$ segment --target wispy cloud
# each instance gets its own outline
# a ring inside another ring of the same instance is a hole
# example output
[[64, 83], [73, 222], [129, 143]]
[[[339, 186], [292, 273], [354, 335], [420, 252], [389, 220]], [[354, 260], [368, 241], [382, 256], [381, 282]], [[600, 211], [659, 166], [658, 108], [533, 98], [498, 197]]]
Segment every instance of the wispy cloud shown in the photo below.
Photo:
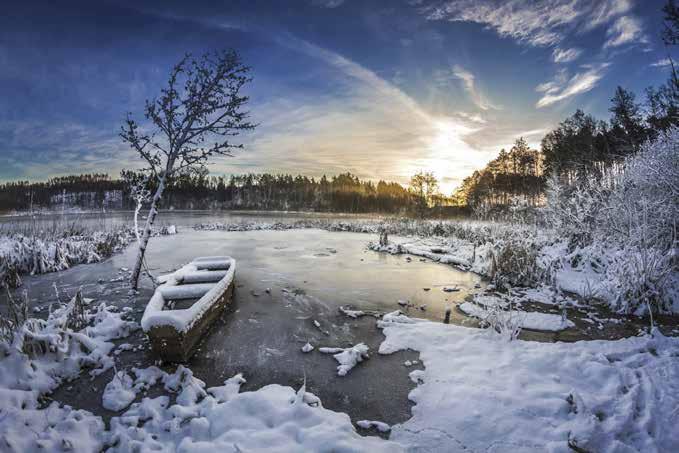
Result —
[[571, 23], [579, 17], [582, 13], [572, 1], [559, 1], [537, 2], [525, 0], [517, 0], [509, 2], [499, 2], [491, 0], [451, 0], [428, 6], [424, 9], [428, 18], [435, 20], [443, 20], [473, 22], [485, 25], [489, 28], [495, 30], [500, 36], [507, 37], [535, 46], [545, 46], [557, 44], [562, 38], [561, 27]]
[[665, 58], [650, 64], [651, 67], [666, 67], [671, 66], [672, 63], [670, 59], [669, 58]]
[[628, 44], [647, 43], [647, 38], [645, 37], [641, 23], [639, 19], [629, 16], [620, 16], [608, 30], [607, 33], [608, 38], [604, 45], [604, 48], [616, 47]]
[[605, 0], [603, 1], [595, 1], [591, 2], [592, 8], [589, 14], [589, 21], [583, 25], [589, 30], [608, 23], [617, 17], [629, 13], [632, 9], [632, 0]]
[[472, 123], [481, 124], [486, 124], [487, 120], [480, 115], [478, 114], [472, 114], [465, 112], [459, 111], [461, 112], [456, 112], [455, 115], [459, 117]]
[[536, 87], [536, 91], [543, 94], [536, 104], [537, 108], [545, 107], [579, 94], [587, 92], [594, 88], [603, 77], [606, 69], [610, 65], [605, 63], [595, 66], [591, 66], [584, 71], [577, 73], [569, 78], [565, 71], [560, 72], [553, 80], [541, 84]]
[[446, 84], [453, 80], [460, 80], [465, 90], [469, 95], [473, 103], [479, 108], [483, 110], [494, 109], [499, 109], [499, 107], [490, 102], [479, 90], [476, 83], [476, 78], [474, 74], [459, 65], [454, 65], [450, 71], [444, 70], [440, 70], [435, 72], [434, 77], [435, 81], [440, 84]]
[[[471, 22], [479, 23], [495, 31], [498, 35], [516, 40], [518, 42], [532, 46], [557, 46], [579, 31], [589, 31], [595, 28], [611, 24], [605, 46], [610, 47], [641, 40], [644, 36], [640, 20], [631, 15], [632, 4], [630, 0], [512, 0], [508, 1], [492, 0], [441, 0], [421, 8], [428, 19]], [[571, 54], [571, 61], [578, 57]]]
[[341, 6], [344, 2], [346, 0], [312, 0], [312, 4], [318, 6], [326, 8], [335, 8]]
[[576, 48], [562, 49], [557, 47], [553, 50], [552, 55], [553, 61], [556, 63], [567, 63], [571, 62], [575, 60], [582, 54], [582, 50]]

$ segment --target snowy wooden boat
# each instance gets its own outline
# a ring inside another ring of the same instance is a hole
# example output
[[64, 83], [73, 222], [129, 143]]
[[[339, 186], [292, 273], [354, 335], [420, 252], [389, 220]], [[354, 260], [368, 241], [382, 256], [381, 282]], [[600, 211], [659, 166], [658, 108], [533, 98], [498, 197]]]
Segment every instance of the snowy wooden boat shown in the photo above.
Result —
[[143, 329], [149, 338], [153, 351], [165, 360], [179, 362], [188, 360], [202, 337], [230, 302], [233, 294], [235, 270], [235, 259], [225, 256], [210, 256], [197, 258], [172, 274], [162, 276], [158, 279], [162, 284], [156, 289], [145, 310], [141, 323]]

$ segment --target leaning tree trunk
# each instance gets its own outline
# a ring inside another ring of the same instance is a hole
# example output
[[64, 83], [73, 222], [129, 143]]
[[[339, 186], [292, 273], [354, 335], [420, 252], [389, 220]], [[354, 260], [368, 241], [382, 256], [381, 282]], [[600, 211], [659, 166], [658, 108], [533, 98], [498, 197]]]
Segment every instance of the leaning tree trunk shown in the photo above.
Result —
[[162, 196], [165, 186], [165, 174], [160, 179], [158, 187], [152, 200], [142, 237], [138, 244], [139, 246], [137, 257], [130, 280], [131, 288], [135, 290], [138, 288], [138, 283], [143, 263], [145, 253], [151, 234], [151, 230], [157, 214], [157, 207]]

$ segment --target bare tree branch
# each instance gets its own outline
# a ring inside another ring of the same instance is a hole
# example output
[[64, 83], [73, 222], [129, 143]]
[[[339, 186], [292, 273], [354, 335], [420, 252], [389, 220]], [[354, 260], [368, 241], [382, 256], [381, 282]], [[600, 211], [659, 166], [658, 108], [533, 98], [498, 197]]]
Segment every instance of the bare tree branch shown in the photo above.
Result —
[[197, 60], [187, 53], [171, 70], [166, 86], [160, 91], [160, 97], [145, 101], [144, 116], [147, 121], [142, 128], [129, 114], [121, 129], [120, 137], [149, 165], [149, 172], [158, 179], [158, 187], [151, 202], [151, 206], [132, 277], [132, 286], [136, 288], [139, 275], [152, 224], [157, 213], [157, 206], [168, 180], [178, 173], [195, 171], [203, 167], [214, 156], [232, 156], [232, 151], [243, 148], [242, 144], [235, 144], [230, 141], [242, 132], [254, 129], [256, 125], [248, 122], [249, 114], [244, 109], [250, 99], [241, 93], [246, 84], [251, 81], [249, 75], [250, 68], [242, 64], [240, 57], [234, 50], [213, 53], [207, 53]]

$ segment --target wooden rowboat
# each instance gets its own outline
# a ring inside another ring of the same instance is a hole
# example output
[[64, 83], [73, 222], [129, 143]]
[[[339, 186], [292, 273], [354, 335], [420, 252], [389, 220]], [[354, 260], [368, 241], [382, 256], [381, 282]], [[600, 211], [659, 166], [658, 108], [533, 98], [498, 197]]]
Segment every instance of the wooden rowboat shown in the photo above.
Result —
[[166, 361], [181, 362], [188, 360], [199, 342], [232, 299], [235, 273], [235, 259], [225, 256], [198, 257], [174, 273], [162, 276], [158, 279], [162, 284], [156, 289], [145, 310], [141, 323], [143, 329], [149, 338], [153, 351]]

